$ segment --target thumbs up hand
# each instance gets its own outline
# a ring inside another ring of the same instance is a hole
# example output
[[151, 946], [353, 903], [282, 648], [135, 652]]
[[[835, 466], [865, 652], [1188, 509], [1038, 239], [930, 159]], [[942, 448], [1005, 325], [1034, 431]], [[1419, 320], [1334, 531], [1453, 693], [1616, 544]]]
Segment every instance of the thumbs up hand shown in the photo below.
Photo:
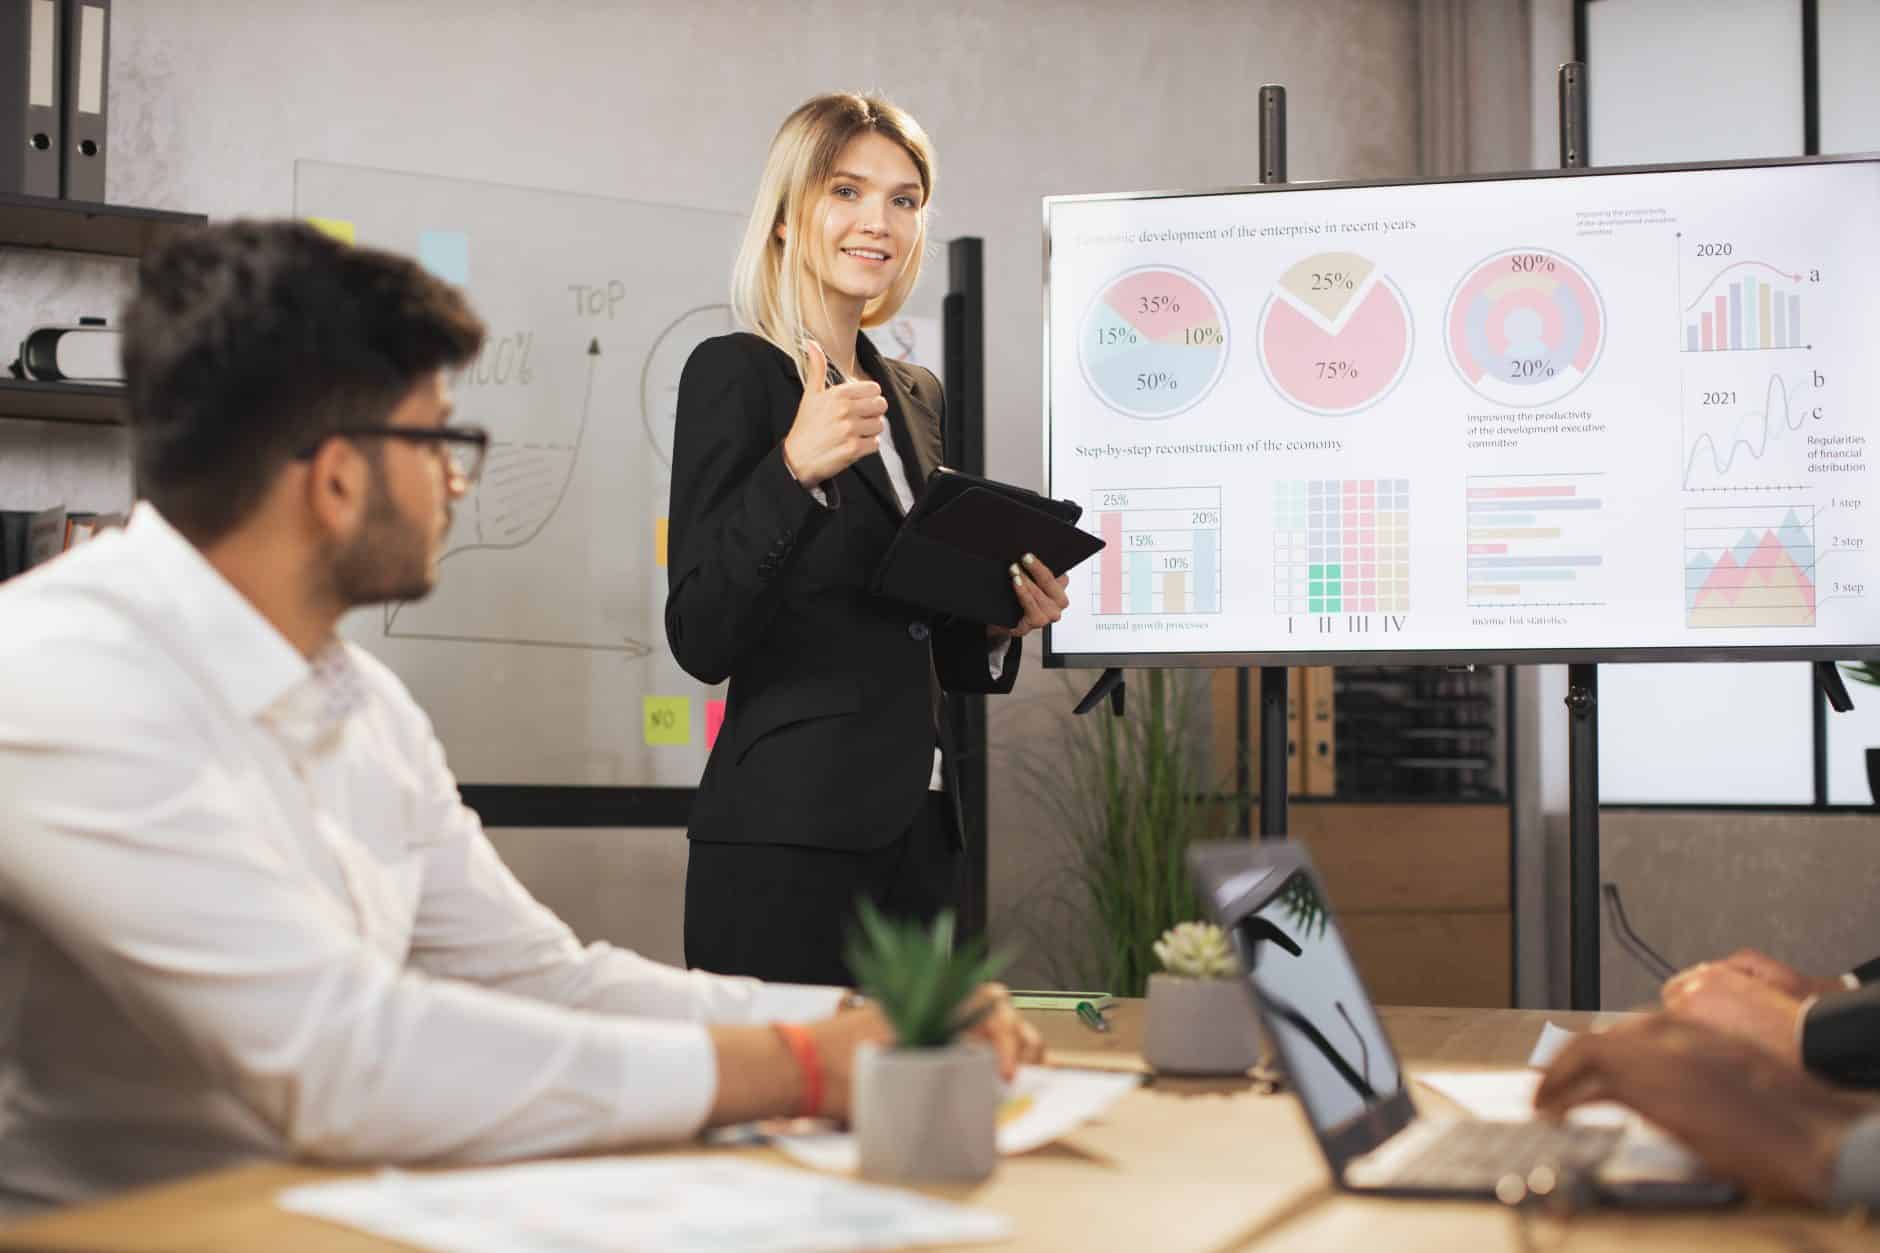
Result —
[[822, 347], [812, 341], [807, 347], [809, 367], [804, 394], [793, 423], [783, 442], [784, 461], [796, 479], [806, 487], [818, 486], [869, 453], [877, 451], [879, 436], [883, 430], [887, 403], [878, 384], [866, 381], [848, 381], [830, 387], [827, 382], [827, 359]]

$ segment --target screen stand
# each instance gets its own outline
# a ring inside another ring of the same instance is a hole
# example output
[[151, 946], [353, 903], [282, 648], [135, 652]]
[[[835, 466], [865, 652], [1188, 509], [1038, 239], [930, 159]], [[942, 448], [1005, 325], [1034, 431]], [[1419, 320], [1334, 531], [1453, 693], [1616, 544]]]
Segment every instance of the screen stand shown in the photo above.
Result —
[[1600, 1009], [1600, 966], [1599, 895], [1600, 881], [1597, 692], [1597, 665], [1577, 662], [1568, 666], [1569, 754], [1569, 813], [1571, 1006], [1575, 1011]]
[[[1262, 840], [1286, 837], [1288, 817], [1288, 749], [1287, 668], [1263, 665], [1260, 669], [1259, 833]], [[1286, 90], [1282, 85], [1266, 84], [1258, 92], [1259, 138], [1259, 183], [1276, 184], [1287, 182]], [[1247, 758], [1247, 719], [1241, 718], [1238, 758], [1243, 761]], [[1243, 670], [1242, 691], [1247, 686]]]
[[1813, 667], [1815, 681], [1835, 713], [1844, 713], [1851, 711], [1855, 705], [1836, 662], [1816, 661]]
[[[1568, 666], [1569, 753], [1570, 981], [1571, 1009], [1599, 1010], [1601, 1001], [1599, 908], [1600, 874], [1597, 708], [1597, 666], [1591, 663], [1575, 663]], [[1559, 157], [1561, 168], [1584, 168], [1589, 164], [1587, 83], [1584, 63], [1569, 60], [1558, 69]]]
[[1260, 669], [1260, 707], [1261, 729], [1260, 756], [1260, 836], [1263, 840], [1283, 838], [1287, 835], [1289, 727], [1287, 700], [1288, 671], [1285, 667], [1265, 666]]
[[1074, 708], [1074, 715], [1083, 715], [1095, 708], [1108, 695], [1113, 716], [1122, 717], [1125, 709], [1125, 683], [1123, 669], [1113, 667], [1105, 669], [1092, 687]]

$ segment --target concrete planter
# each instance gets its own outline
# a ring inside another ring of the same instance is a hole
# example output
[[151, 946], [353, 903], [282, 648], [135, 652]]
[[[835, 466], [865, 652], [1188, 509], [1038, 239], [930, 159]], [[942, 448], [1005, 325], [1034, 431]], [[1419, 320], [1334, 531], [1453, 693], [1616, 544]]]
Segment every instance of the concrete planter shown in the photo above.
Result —
[[858, 1050], [854, 1077], [853, 1118], [861, 1173], [869, 1178], [903, 1181], [955, 1182], [985, 1179], [997, 1165], [996, 1120], [1002, 1092], [995, 1053], [983, 1045], [958, 1043], [943, 1048], [887, 1049], [869, 1043]]
[[1260, 1031], [1247, 987], [1240, 978], [1199, 979], [1160, 973], [1150, 976], [1143, 1058], [1160, 1073], [1214, 1075], [1242, 1075], [1260, 1061]]

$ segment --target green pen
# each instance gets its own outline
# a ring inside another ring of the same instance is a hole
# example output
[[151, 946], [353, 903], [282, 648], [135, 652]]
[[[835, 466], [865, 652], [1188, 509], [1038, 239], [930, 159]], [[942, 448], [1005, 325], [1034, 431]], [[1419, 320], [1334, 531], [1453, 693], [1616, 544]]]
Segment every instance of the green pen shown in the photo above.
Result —
[[1088, 1026], [1095, 1031], [1107, 1033], [1110, 1029], [1108, 1022], [1090, 1001], [1079, 1001], [1076, 1007], [1077, 1016]]

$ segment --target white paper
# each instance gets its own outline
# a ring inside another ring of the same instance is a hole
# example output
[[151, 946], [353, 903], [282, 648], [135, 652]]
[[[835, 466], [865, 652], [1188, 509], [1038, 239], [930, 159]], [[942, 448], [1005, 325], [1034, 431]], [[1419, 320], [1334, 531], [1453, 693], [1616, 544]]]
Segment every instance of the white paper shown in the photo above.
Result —
[[1528, 1059], [1529, 1066], [1541, 1069], [1547, 1068], [1562, 1049], [1575, 1038], [1576, 1033], [1559, 1027], [1549, 1020], [1545, 1025]]
[[[1482, 1071], [1434, 1071], [1417, 1073], [1415, 1079], [1454, 1101], [1473, 1117], [1493, 1121], [1532, 1121], [1535, 1117], [1534, 1096], [1542, 1077], [1538, 1069]], [[1631, 1116], [1624, 1107], [1611, 1103], [1599, 1103], [1578, 1108], [1568, 1115], [1568, 1121], [1581, 1124], [1617, 1126], [1626, 1124]]]
[[[1141, 1082], [1139, 1074], [1049, 1067], [1021, 1067], [1011, 1084], [1007, 1085], [998, 1115], [997, 1148], [1002, 1156], [1022, 1154], [1050, 1143], [1081, 1124], [1102, 1114]], [[776, 1136], [772, 1142], [793, 1160], [818, 1169], [835, 1172], [854, 1172], [859, 1164], [858, 1150], [854, 1137], [846, 1133], [813, 1133]]]
[[387, 1171], [368, 1179], [296, 1187], [278, 1195], [282, 1209], [343, 1224], [419, 1247], [455, 1253], [511, 1253], [523, 1249], [584, 1253], [588, 1250], [656, 1249], [692, 1253], [794, 1253], [798, 1250], [890, 1249], [1007, 1240], [1015, 1232], [1011, 1219], [911, 1193], [720, 1156], [668, 1156], [561, 1161], [421, 1175]]

